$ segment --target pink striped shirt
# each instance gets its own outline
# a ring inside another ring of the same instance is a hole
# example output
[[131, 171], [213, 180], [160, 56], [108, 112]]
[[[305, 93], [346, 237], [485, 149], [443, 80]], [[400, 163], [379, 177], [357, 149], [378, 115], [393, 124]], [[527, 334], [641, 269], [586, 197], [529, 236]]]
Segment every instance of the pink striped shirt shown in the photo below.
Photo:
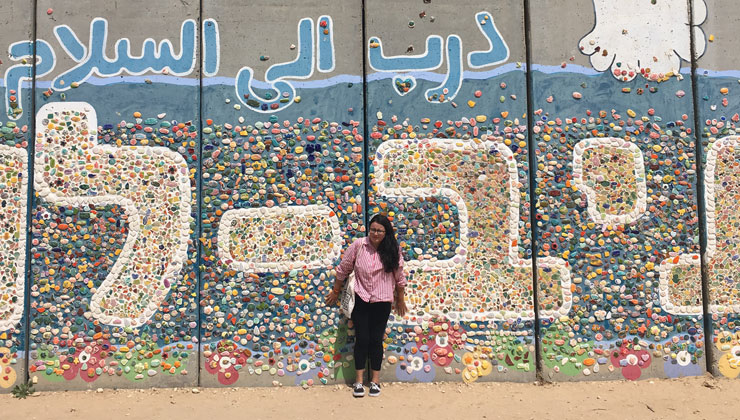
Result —
[[369, 238], [365, 237], [355, 240], [346, 251], [336, 271], [338, 280], [344, 281], [354, 269], [355, 275], [355, 292], [363, 301], [371, 303], [376, 302], [394, 302], [394, 288], [403, 288], [406, 284], [406, 279], [403, 269], [403, 258], [399, 247], [399, 267], [393, 272], [385, 273], [378, 251], [370, 244]]

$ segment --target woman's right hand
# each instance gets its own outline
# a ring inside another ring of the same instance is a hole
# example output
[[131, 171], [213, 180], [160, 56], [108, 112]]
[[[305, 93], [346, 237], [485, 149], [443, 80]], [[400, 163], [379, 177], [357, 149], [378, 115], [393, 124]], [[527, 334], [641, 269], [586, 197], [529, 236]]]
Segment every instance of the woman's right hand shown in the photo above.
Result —
[[331, 306], [336, 305], [339, 299], [339, 292], [335, 291], [336, 290], [331, 290], [327, 296], [325, 302], [327, 306]]

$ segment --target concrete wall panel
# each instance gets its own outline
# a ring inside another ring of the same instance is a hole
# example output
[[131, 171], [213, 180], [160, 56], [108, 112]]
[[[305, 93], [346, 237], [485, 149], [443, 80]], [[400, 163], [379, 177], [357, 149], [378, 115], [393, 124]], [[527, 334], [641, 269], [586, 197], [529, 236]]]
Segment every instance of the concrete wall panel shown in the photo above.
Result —
[[65, 2], [38, 1], [38, 38], [47, 41], [55, 50], [56, 69], [37, 78], [36, 143], [34, 165], [37, 200], [32, 219], [32, 260], [30, 360], [31, 375], [39, 379], [39, 389], [68, 389], [98, 387], [180, 386], [197, 384], [197, 290], [196, 261], [199, 124], [198, 5], [183, 3], [166, 7], [149, 2]]
[[[388, 332], [386, 380], [405, 381], [524, 381], [534, 379], [535, 351], [528, 166], [524, 32], [524, 16], [521, 2], [446, 4], [431, 2], [403, 3], [375, 0], [366, 2], [366, 34], [369, 152], [369, 214], [381, 212], [394, 218], [406, 261], [410, 313], [406, 318], [392, 317]], [[553, 259], [547, 278], [557, 277], [557, 291], [562, 267]], [[559, 310], [558, 302], [550, 308]]]
[[707, 227], [706, 233], [707, 245], [705, 262], [706, 266], [712, 352], [711, 368], [715, 372], [729, 378], [736, 378], [740, 372], [738, 365], [740, 358], [738, 315], [740, 305], [734, 273], [738, 252], [736, 248], [736, 203], [738, 170], [736, 153], [738, 113], [740, 109], [734, 98], [738, 83], [738, 70], [740, 63], [735, 54], [730, 53], [735, 33], [732, 29], [740, 16], [730, 3], [722, 1], [706, 1], [707, 14], [695, 16], [697, 24], [706, 16], [703, 23], [704, 37], [697, 39], [697, 53], [705, 53], [698, 58], [697, 68], [698, 118], [701, 137], [704, 190]]
[[[579, 380], [685, 376], [702, 374], [705, 364], [704, 332], [702, 323], [696, 164], [690, 61], [689, 13], [685, 2], [585, 2], [575, 9], [570, 2], [532, 1], [531, 5], [532, 27], [534, 138], [537, 157], [536, 189], [538, 257], [559, 257], [567, 260], [571, 271], [572, 309], [563, 317], [540, 316], [540, 338], [544, 378], [554, 380]], [[562, 58], [541, 64], [540, 57], [558, 56]], [[569, 22], [567, 29], [551, 22]], [[583, 19], [573, 19], [573, 9]]]
[[239, 385], [309, 385], [353, 380], [352, 341], [346, 320], [336, 307], [326, 307], [324, 301], [334, 282], [334, 265], [338, 263], [341, 251], [364, 232], [364, 154], [361, 1], [292, 1], [281, 4], [264, 1], [209, 1], [204, 2], [204, 17], [217, 20], [223, 53], [218, 76], [204, 78], [204, 128], [203, 157], [201, 333], [203, 345], [201, 383], [208, 386]]
[[4, 54], [0, 69], [3, 73], [3, 83], [0, 91], [3, 95], [3, 114], [0, 120], [0, 171], [3, 175], [0, 182], [0, 198], [2, 202], [0, 213], [0, 279], [0, 367], [0, 392], [8, 392], [14, 386], [25, 381], [26, 372], [25, 353], [25, 328], [27, 321], [25, 306], [27, 283], [26, 251], [27, 241], [26, 231], [28, 207], [28, 166], [31, 136], [31, 82], [33, 59], [32, 5], [24, 1], [10, 1], [3, 5], [0, 32], [0, 38], [6, 46], [8, 55]]

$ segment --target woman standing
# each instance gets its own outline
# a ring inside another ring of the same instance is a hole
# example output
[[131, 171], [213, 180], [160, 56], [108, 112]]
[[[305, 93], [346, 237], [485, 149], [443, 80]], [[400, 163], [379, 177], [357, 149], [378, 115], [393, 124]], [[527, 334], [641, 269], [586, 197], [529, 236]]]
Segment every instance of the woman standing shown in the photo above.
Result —
[[326, 298], [326, 305], [335, 305], [341, 293], [343, 283], [353, 270], [355, 274], [355, 303], [351, 318], [354, 324], [356, 340], [354, 350], [354, 357], [356, 372], [356, 379], [353, 389], [353, 396], [362, 398], [365, 394], [365, 388], [362, 381], [367, 360], [370, 359], [371, 377], [369, 396], [380, 396], [379, 378], [383, 354], [383, 337], [395, 295], [396, 311], [399, 316], [404, 316], [407, 310], [405, 302], [405, 289], [406, 281], [403, 269], [403, 258], [390, 221], [387, 217], [377, 214], [371, 218], [367, 237], [355, 240], [347, 250], [336, 272], [336, 278], [333, 289]]

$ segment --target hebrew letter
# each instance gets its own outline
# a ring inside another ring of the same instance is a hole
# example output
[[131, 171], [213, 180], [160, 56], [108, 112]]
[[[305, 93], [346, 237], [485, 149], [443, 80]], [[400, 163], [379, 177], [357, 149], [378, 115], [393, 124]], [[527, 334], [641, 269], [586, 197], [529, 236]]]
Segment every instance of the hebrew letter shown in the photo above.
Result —
[[647, 209], [645, 171], [642, 153], [634, 143], [617, 138], [590, 138], [580, 142], [574, 147], [573, 174], [575, 186], [587, 194], [587, 207], [589, 215], [595, 222], [603, 224], [614, 223], [630, 223], [638, 219]]
[[93, 295], [90, 306], [94, 317], [105, 324], [140, 327], [154, 314], [178, 276], [186, 258], [191, 218], [191, 198], [188, 166], [182, 156], [165, 148], [140, 146], [118, 147], [97, 144], [97, 118], [94, 110], [89, 104], [81, 102], [45, 104], [37, 114], [37, 133], [35, 157], [35, 188], [41, 198], [53, 204], [66, 206], [101, 205], [119, 205], [124, 208], [128, 219], [129, 232], [122, 251], [105, 280]]
[[[404, 265], [410, 274], [407, 290], [411, 310], [439, 315], [445, 313], [449, 318], [482, 319], [534, 318], [531, 260], [521, 259], [518, 254], [519, 185], [516, 164], [511, 151], [501, 143], [489, 141], [477, 142], [433, 139], [420, 141], [393, 140], [380, 144], [374, 164], [379, 195], [401, 197], [443, 197], [457, 207], [459, 220], [459, 239], [455, 256], [446, 260], [438, 260], [427, 254]], [[540, 281], [557, 283], [562, 299], [550, 309], [541, 311], [544, 316], [567, 313], [571, 305], [569, 270], [561, 259], [547, 257], [538, 259]]]
[[[737, 205], [740, 200], [740, 136], [731, 136], [719, 140], [709, 146], [705, 172], [705, 200], [707, 220], [707, 248], [706, 255], [709, 290], [709, 313], [740, 313], [740, 290], [737, 277], [740, 272], [740, 263], [736, 257], [740, 251], [740, 217], [738, 217]], [[664, 260], [660, 267], [660, 291], [661, 305], [666, 311], [676, 314], [702, 314], [700, 259], [699, 254], [683, 254]]]
[[234, 269], [245, 272], [283, 272], [295, 269], [308, 269], [330, 267], [340, 255], [342, 243], [342, 233], [337, 216], [329, 207], [321, 205], [293, 206], [283, 208], [269, 207], [230, 210], [225, 213], [219, 226], [218, 239], [220, 257]]

